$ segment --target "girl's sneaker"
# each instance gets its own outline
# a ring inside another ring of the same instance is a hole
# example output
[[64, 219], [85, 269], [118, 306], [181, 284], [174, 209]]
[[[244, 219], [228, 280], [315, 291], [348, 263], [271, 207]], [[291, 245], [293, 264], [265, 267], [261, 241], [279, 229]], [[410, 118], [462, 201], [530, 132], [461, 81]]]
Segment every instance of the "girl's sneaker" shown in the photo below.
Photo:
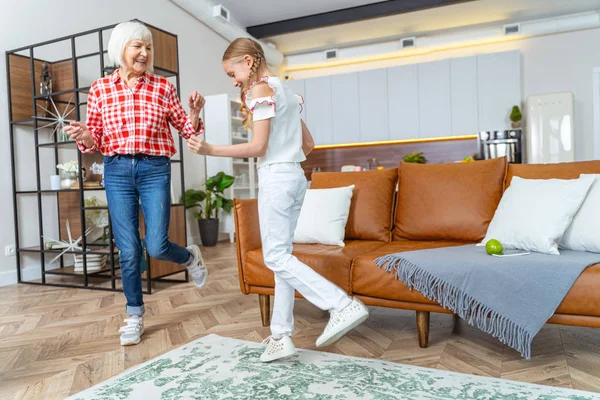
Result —
[[348, 332], [358, 326], [368, 318], [369, 314], [367, 307], [362, 302], [356, 298], [353, 298], [351, 303], [343, 309], [339, 311], [330, 311], [330, 319], [321, 336], [317, 339], [316, 344], [317, 347], [321, 347], [331, 345], [342, 337]]
[[260, 361], [265, 362], [269, 362], [286, 357], [296, 354], [296, 349], [290, 337], [288, 336], [284, 336], [280, 339], [276, 339], [270, 336], [261, 343], [267, 347], [260, 358]]

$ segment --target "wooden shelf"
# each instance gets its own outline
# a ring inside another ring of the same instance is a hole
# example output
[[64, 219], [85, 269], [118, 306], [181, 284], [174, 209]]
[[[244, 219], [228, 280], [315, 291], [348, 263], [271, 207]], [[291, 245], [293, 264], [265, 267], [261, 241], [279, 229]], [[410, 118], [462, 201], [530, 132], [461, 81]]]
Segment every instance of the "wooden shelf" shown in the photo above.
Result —
[[[90, 166], [95, 162], [103, 163], [103, 155], [99, 152], [92, 154], [80, 154], [76, 141], [54, 142], [55, 137], [46, 137], [47, 131], [55, 127], [42, 128], [57, 120], [45, 116], [56, 112], [54, 104], [61, 115], [67, 113], [69, 120], [85, 120], [86, 93], [90, 90], [90, 83], [115, 70], [105, 65], [108, 61], [107, 52], [103, 47], [103, 38], [115, 25], [107, 26], [27, 46], [7, 52], [8, 97], [10, 117], [11, 159], [13, 170], [23, 163], [22, 158], [26, 157], [34, 176], [41, 178], [43, 187], [48, 183], [48, 175], [56, 173], [54, 167], [40, 164], [39, 157], [33, 157], [39, 148], [54, 149], [54, 165], [69, 159], [77, 159], [85, 170], [83, 178], [88, 182], [98, 181], [100, 176], [92, 174]], [[68, 240], [65, 223], [69, 221], [72, 238], [78, 238], [83, 230], [82, 216], [89, 212], [108, 211], [108, 207], [85, 207], [82, 203], [82, 197], [88, 192], [106, 190], [101, 186], [84, 186], [58, 190], [44, 189], [38, 190], [35, 181], [28, 186], [18, 184], [17, 176], [13, 176], [13, 187], [33, 187], [37, 190], [14, 190], [13, 203], [19, 202], [19, 195], [45, 195], [37, 205], [37, 212], [15, 208], [15, 220], [19, 222], [15, 229], [15, 236], [19, 237], [23, 218], [28, 218], [30, 223], [39, 218], [45, 221], [57, 220], [55, 239]], [[179, 95], [178, 36], [144, 23], [152, 33], [154, 46], [154, 74], [167, 77], [175, 84]], [[183, 204], [174, 202], [171, 206], [169, 237], [171, 241], [185, 247], [187, 243], [185, 209]], [[180, 273], [187, 270], [178, 264], [157, 260], [150, 257], [148, 261], [148, 293], [152, 292], [150, 282], [164, 276]], [[80, 285], [64, 286], [90, 288], [88, 278], [103, 276], [101, 270], [86, 274], [75, 272], [74, 267], [58, 268], [54, 265], [49, 265], [45, 275], [63, 275], [84, 278], [83, 282], [73, 278], [73, 282]], [[46, 46], [58, 44], [71, 47], [71, 53], [59, 57], [71, 56], [55, 61], [57, 57], [46, 60], [31, 58], [40, 53], [39, 48], [44, 47], [44, 54], [51, 57]], [[101, 240], [85, 244], [89, 251], [73, 250], [65, 251], [65, 256], [76, 254], [105, 254], [110, 256], [110, 243]], [[43, 269], [44, 256], [53, 257], [65, 249], [48, 249], [38, 246], [23, 246], [17, 249], [19, 255], [38, 253]], [[41, 71], [46, 63], [52, 80], [51, 94], [40, 93]], [[19, 149], [14, 144], [22, 141], [14, 135], [25, 135], [31, 133], [30, 141], [36, 140], [37, 145]], [[185, 176], [182, 151], [179, 158], [171, 160], [181, 177]], [[77, 42], [81, 36], [97, 35], [98, 41], [85, 41], [84, 49]], [[140, 236], [144, 239], [145, 231], [142, 209], [140, 208]], [[60, 154], [58, 150], [75, 150], [76, 158], [68, 154]], [[105, 270], [108, 279], [118, 279], [112, 270]], [[17, 269], [22, 270], [23, 257], [17, 256]], [[48, 209], [48, 204], [57, 204], [56, 210]], [[48, 203], [51, 199], [48, 194], [56, 196], [56, 202]], [[51, 152], [44, 152], [44, 157], [52, 157]], [[183, 149], [183, 140], [179, 137], [179, 146]], [[85, 59], [85, 68], [79, 61]], [[114, 280], [110, 290], [115, 290]], [[16, 127], [28, 128], [17, 131]], [[172, 183], [179, 184], [176, 177]]]

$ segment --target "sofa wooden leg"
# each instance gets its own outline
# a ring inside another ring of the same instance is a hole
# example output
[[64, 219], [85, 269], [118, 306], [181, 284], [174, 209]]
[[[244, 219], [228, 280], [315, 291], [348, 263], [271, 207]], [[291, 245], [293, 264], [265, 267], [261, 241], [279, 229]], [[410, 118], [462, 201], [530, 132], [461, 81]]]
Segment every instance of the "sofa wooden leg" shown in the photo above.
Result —
[[460, 331], [460, 318], [457, 314], [453, 314], [453, 333], [459, 333]]
[[418, 335], [419, 347], [423, 348], [427, 348], [428, 346], [429, 330], [430, 312], [422, 311], [416, 311], [417, 333]]
[[268, 295], [259, 294], [259, 302], [261, 315], [262, 325], [266, 327], [270, 325], [271, 314], [270, 309], [270, 296]]

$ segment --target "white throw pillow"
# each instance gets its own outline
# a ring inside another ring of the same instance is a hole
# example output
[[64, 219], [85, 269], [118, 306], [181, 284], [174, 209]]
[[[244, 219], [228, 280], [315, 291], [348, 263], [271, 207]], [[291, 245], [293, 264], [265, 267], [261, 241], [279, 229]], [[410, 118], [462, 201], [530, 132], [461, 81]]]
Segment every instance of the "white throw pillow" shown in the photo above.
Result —
[[587, 195], [580, 208], [574, 217], [571, 224], [566, 231], [560, 244], [560, 248], [581, 251], [600, 253], [600, 174], [582, 174], [581, 177], [590, 176], [595, 178]]
[[351, 186], [327, 189], [308, 189], [306, 193], [299, 217], [294, 236], [294, 243], [316, 243], [330, 245], [345, 246], [344, 241], [346, 224], [348, 219], [353, 190], [355, 186]]
[[558, 255], [558, 245], [576, 213], [582, 204], [594, 180], [593, 175], [570, 180], [560, 179], [525, 179], [518, 177], [513, 177], [510, 185], [503, 195], [488, 229], [485, 237], [480, 245], [484, 245], [489, 239], [498, 239], [506, 249], [516, 249]]

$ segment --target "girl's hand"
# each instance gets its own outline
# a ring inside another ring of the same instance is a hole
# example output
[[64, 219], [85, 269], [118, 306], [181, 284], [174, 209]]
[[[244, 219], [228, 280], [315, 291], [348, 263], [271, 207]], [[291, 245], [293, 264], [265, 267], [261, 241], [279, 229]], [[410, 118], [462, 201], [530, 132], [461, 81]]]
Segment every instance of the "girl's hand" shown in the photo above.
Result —
[[72, 121], [69, 125], [63, 128], [64, 132], [69, 134], [71, 139], [77, 141], [82, 141], [87, 144], [93, 142], [93, 140], [90, 132], [86, 125], [80, 122], [76, 121]]
[[188, 150], [194, 153], [202, 155], [209, 155], [210, 151], [211, 151], [212, 145], [211, 145], [202, 139], [195, 135], [193, 135], [187, 140], [188, 144]]
[[199, 114], [203, 107], [205, 103], [205, 99], [196, 91], [193, 91], [189, 96], [188, 103], [190, 110], [190, 114], [194, 116], [200, 115]]

